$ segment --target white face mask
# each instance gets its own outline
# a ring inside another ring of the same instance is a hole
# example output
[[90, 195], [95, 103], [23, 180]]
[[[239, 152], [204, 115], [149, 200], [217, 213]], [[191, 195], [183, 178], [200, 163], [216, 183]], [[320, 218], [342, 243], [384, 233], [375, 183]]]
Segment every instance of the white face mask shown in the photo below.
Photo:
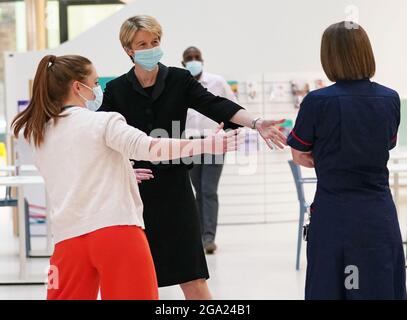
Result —
[[90, 110], [92, 111], [96, 111], [97, 110], [101, 107], [103, 100], [103, 92], [101, 86], [99, 85], [93, 88], [91, 88], [86, 85], [82, 83], [79, 83], [89, 89], [94, 93], [95, 97], [95, 99], [94, 100], [90, 100], [86, 98], [79, 93], [79, 95], [85, 102], [86, 107]]
[[142, 50], [138, 50], [134, 52], [133, 58], [134, 62], [141, 66], [144, 70], [148, 71], [152, 71], [156, 68], [164, 53], [159, 45], [158, 47], [154, 47], [150, 49]]
[[203, 69], [203, 63], [200, 61], [194, 60], [186, 63], [186, 68], [191, 74], [191, 75], [195, 77], [196, 76], [202, 73]]

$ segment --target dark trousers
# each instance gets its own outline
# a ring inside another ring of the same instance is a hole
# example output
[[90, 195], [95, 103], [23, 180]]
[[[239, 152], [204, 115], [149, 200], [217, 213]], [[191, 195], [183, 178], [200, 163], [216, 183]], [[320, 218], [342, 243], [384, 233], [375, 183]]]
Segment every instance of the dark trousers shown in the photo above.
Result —
[[218, 208], [219, 210], [218, 194], [217, 194], [219, 182], [223, 168], [224, 156], [203, 155], [198, 163], [195, 160], [193, 168], [190, 171], [190, 177], [196, 193], [196, 198], [200, 220], [202, 240], [204, 243], [211, 242], [215, 240], [218, 218]]

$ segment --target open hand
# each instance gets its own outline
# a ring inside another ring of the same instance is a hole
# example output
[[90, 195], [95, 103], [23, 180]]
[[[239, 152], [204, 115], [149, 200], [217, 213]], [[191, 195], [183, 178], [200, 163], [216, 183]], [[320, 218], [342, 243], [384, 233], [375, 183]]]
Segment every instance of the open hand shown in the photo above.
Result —
[[287, 144], [287, 139], [285, 135], [279, 130], [278, 125], [284, 123], [285, 119], [276, 121], [272, 120], [261, 120], [256, 123], [256, 128], [261, 136], [269, 147], [274, 150], [274, 145], [280, 149], [284, 149]]
[[205, 153], [218, 154], [223, 154], [232, 151], [236, 151], [239, 145], [244, 142], [243, 136], [239, 135], [240, 131], [239, 129], [226, 132], [223, 130], [224, 126], [223, 121], [218, 127], [215, 132], [215, 134], [204, 139], [204, 147]]

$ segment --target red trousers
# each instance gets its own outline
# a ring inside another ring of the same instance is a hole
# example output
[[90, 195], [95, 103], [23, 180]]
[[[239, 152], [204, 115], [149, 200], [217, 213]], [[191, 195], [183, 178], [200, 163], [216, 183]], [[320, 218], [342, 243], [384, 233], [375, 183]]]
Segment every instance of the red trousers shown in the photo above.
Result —
[[48, 275], [48, 282], [47, 299], [52, 300], [58, 299], [79, 300], [97, 300], [99, 289], [103, 300], [131, 300], [158, 300], [158, 288], [154, 266], [148, 243], [143, 230], [136, 226], [115, 226], [97, 230], [97, 231], [60, 242], [55, 246], [55, 250], [50, 262], [51, 266]]

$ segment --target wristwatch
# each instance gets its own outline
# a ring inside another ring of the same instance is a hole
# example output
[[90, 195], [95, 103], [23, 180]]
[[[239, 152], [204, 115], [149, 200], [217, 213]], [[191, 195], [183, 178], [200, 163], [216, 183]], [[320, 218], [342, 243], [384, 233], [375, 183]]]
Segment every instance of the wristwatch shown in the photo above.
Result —
[[252, 121], [252, 129], [256, 129], [256, 125], [259, 120], [261, 120], [261, 118], [259, 117], [255, 119]]

